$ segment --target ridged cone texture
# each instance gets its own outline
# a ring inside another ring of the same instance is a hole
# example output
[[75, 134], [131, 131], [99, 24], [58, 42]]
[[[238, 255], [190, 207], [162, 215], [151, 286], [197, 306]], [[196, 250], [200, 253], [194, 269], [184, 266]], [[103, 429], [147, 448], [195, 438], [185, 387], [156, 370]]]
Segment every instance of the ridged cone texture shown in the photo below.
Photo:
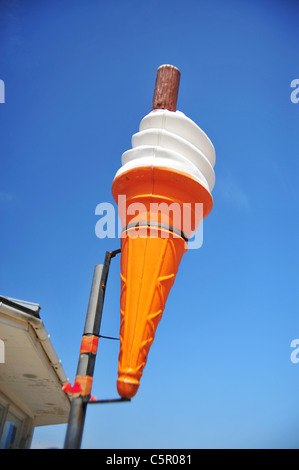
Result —
[[147, 227], [139, 230], [139, 236], [132, 236], [129, 229], [122, 241], [121, 268], [121, 307], [120, 346], [118, 378], [117, 383], [118, 393], [123, 397], [130, 398], [134, 396], [138, 390], [142, 373], [146, 363], [149, 350], [153, 342], [158, 324], [161, 319], [170, 290], [174, 282], [182, 256], [186, 249], [186, 243], [181, 237], [172, 235], [162, 230], [164, 236], [169, 238], [161, 238], [161, 230], [156, 230], [156, 235], [149, 236]]

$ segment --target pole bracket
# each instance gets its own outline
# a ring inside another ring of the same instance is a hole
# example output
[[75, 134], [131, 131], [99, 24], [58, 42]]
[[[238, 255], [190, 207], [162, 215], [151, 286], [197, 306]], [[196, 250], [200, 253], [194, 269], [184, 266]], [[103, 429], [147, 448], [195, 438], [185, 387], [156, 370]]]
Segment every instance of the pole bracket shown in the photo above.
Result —
[[113, 403], [126, 402], [130, 402], [131, 400], [132, 399], [124, 398], [116, 398], [114, 399], [110, 399], [94, 400], [90, 400], [86, 403], [91, 404], [100, 404]]

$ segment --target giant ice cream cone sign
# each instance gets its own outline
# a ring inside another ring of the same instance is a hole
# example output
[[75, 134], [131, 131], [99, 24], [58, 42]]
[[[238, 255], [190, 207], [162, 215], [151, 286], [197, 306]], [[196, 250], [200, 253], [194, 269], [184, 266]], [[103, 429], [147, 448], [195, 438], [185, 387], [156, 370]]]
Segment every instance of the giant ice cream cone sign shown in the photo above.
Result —
[[211, 194], [215, 180], [213, 167], [215, 163], [215, 152], [212, 143], [203, 131], [190, 119], [181, 112], [176, 111], [176, 103], [180, 73], [175, 67], [165, 65], [158, 68], [152, 111], [142, 119], [138, 133], [132, 137], [132, 149], [125, 152], [122, 156], [122, 166], [116, 174], [112, 186], [112, 193], [117, 204], [122, 225], [121, 248], [120, 346], [117, 388], [121, 397], [130, 398], [136, 394], [147, 359], [149, 350], [153, 342], [158, 324], [162, 317], [168, 295], [174, 283], [182, 257], [188, 248], [188, 240], [197, 228], [200, 222], [212, 209], [213, 201]]

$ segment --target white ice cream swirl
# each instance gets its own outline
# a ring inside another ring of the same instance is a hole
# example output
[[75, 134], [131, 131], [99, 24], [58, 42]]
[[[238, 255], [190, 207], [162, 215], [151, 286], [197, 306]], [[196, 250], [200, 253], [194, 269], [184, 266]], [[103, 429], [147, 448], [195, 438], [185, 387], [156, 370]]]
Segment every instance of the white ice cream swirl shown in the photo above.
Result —
[[215, 152], [214, 147], [207, 135], [190, 119], [183, 113], [179, 111], [173, 112], [164, 110], [154, 110], [142, 119], [139, 128], [139, 132], [133, 135], [132, 140], [132, 149], [125, 152], [122, 156], [122, 166], [119, 170], [116, 175], [117, 176], [131, 169], [143, 166], [171, 168], [188, 174], [197, 180], [211, 193], [215, 183], [215, 176], [213, 168], [215, 164]]

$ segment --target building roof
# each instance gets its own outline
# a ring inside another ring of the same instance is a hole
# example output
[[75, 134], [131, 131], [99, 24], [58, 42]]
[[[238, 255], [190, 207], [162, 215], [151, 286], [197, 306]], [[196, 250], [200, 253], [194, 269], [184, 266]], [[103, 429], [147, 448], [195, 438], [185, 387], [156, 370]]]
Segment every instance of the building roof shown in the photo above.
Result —
[[39, 314], [41, 308], [39, 304], [14, 299], [4, 296], [0, 296], [0, 339], [4, 341], [5, 349], [4, 363], [0, 364], [0, 390], [12, 398], [27, 414], [33, 418], [35, 426], [65, 423], [68, 419], [70, 404], [70, 399], [62, 390], [62, 386], [67, 380], [64, 370], [51, 342], [47, 332]]

